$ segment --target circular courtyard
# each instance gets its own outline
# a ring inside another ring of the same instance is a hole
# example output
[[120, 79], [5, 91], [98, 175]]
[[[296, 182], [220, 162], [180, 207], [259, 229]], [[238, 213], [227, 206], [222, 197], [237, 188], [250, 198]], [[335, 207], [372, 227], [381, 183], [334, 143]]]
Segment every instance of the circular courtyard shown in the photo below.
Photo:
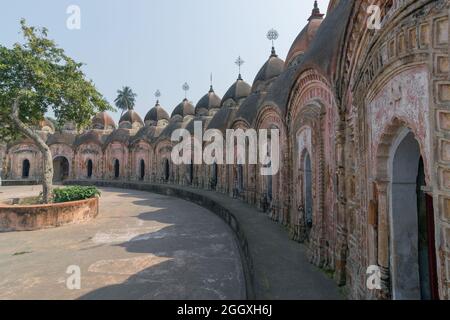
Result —
[[[211, 212], [192, 203], [175, 198], [137, 191], [103, 188], [100, 203], [100, 214], [95, 220], [85, 223], [37, 231], [0, 233], [0, 299], [245, 299], [245, 284], [239, 250], [232, 232], [225, 223]], [[12, 198], [39, 195], [40, 186], [0, 187], [0, 202]]]

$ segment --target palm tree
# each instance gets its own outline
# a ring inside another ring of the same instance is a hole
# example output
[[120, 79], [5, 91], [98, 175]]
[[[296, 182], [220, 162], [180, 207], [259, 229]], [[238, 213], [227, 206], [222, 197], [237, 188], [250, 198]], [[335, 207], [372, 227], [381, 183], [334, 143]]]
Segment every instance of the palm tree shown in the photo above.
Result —
[[114, 100], [116, 107], [122, 110], [121, 117], [123, 116], [123, 113], [129, 110], [133, 110], [135, 105], [135, 101], [137, 96], [137, 94], [133, 93], [132, 89], [130, 87], [126, 86], [121, 90], [117, 90], [118, 97]]

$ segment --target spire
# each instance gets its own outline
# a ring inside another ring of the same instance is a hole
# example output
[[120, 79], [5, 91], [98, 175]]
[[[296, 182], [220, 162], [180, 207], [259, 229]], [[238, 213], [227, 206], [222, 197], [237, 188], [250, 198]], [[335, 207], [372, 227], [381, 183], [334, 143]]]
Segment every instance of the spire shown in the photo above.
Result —
[[314, 7], [312, 11], [312, 13], [308, 21], [310, 21], [314, 19], [323, 19], [324, 14], [321, 13], [319, 8], [317, 0], [315, 0], [314, 3]]
[[267, 39], [271, 40], [272, 44], [272, 48], [271, 55], [272, 57], [276, 57], [277, 56], [276, 51], [274, 45], [274, 41], [278, 39], [279, 35], [278, 31], [272, 28], [272, 29], [268, 31], [267, 35]]
[[155, 107], [156, 106], [158, 106], [160, 104], [159, 99], [161, 97], [161, 93], [159, 89], [154, 93], [156, 94], [154, 94], [157, 100], [156, 101]]
[[188, 100], [187, 99], [187, 93], [190, 89], [190, 87], [188, 83], [186, 82], [185, 82], [182, 87], [183, 91], [185, 91], [185, 97], [184, 101]]
[[239, 56], [235, 62], [235, 63], [238, 67], [239, 69], [239, 73], [238, 80], [243, 80], [241, 74], [241, 66], [246, 62]]
[[213, 75], [211, 72], [210, 77], [210, 88], [209, 92], [211, 93], [214, 92], [213, 85]]

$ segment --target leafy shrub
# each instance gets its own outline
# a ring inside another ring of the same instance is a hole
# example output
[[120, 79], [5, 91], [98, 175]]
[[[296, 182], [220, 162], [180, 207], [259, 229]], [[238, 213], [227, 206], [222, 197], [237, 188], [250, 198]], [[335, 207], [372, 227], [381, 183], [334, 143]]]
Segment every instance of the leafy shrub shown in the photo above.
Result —
[[100, 191], [95, 187], [91, 186], [87, 187], [79, 186], [69, 186], [71, 187], [59, 188], [53, 190], [53, 200], [55, 203], [59, 203], [75, 201], [83, 200], [96, 197], [101, 195]]

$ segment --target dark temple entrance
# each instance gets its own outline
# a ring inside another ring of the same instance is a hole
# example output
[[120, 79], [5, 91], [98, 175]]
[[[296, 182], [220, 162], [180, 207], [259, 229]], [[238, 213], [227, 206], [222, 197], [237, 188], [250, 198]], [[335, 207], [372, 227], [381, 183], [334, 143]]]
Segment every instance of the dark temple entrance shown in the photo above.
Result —
[[66, 157], [62, 156], [58, 156], [53, 160], [53, 164], [54, 172], [53, 182], [61, 182], [65, 180], [69, 177], [69, 162]]

